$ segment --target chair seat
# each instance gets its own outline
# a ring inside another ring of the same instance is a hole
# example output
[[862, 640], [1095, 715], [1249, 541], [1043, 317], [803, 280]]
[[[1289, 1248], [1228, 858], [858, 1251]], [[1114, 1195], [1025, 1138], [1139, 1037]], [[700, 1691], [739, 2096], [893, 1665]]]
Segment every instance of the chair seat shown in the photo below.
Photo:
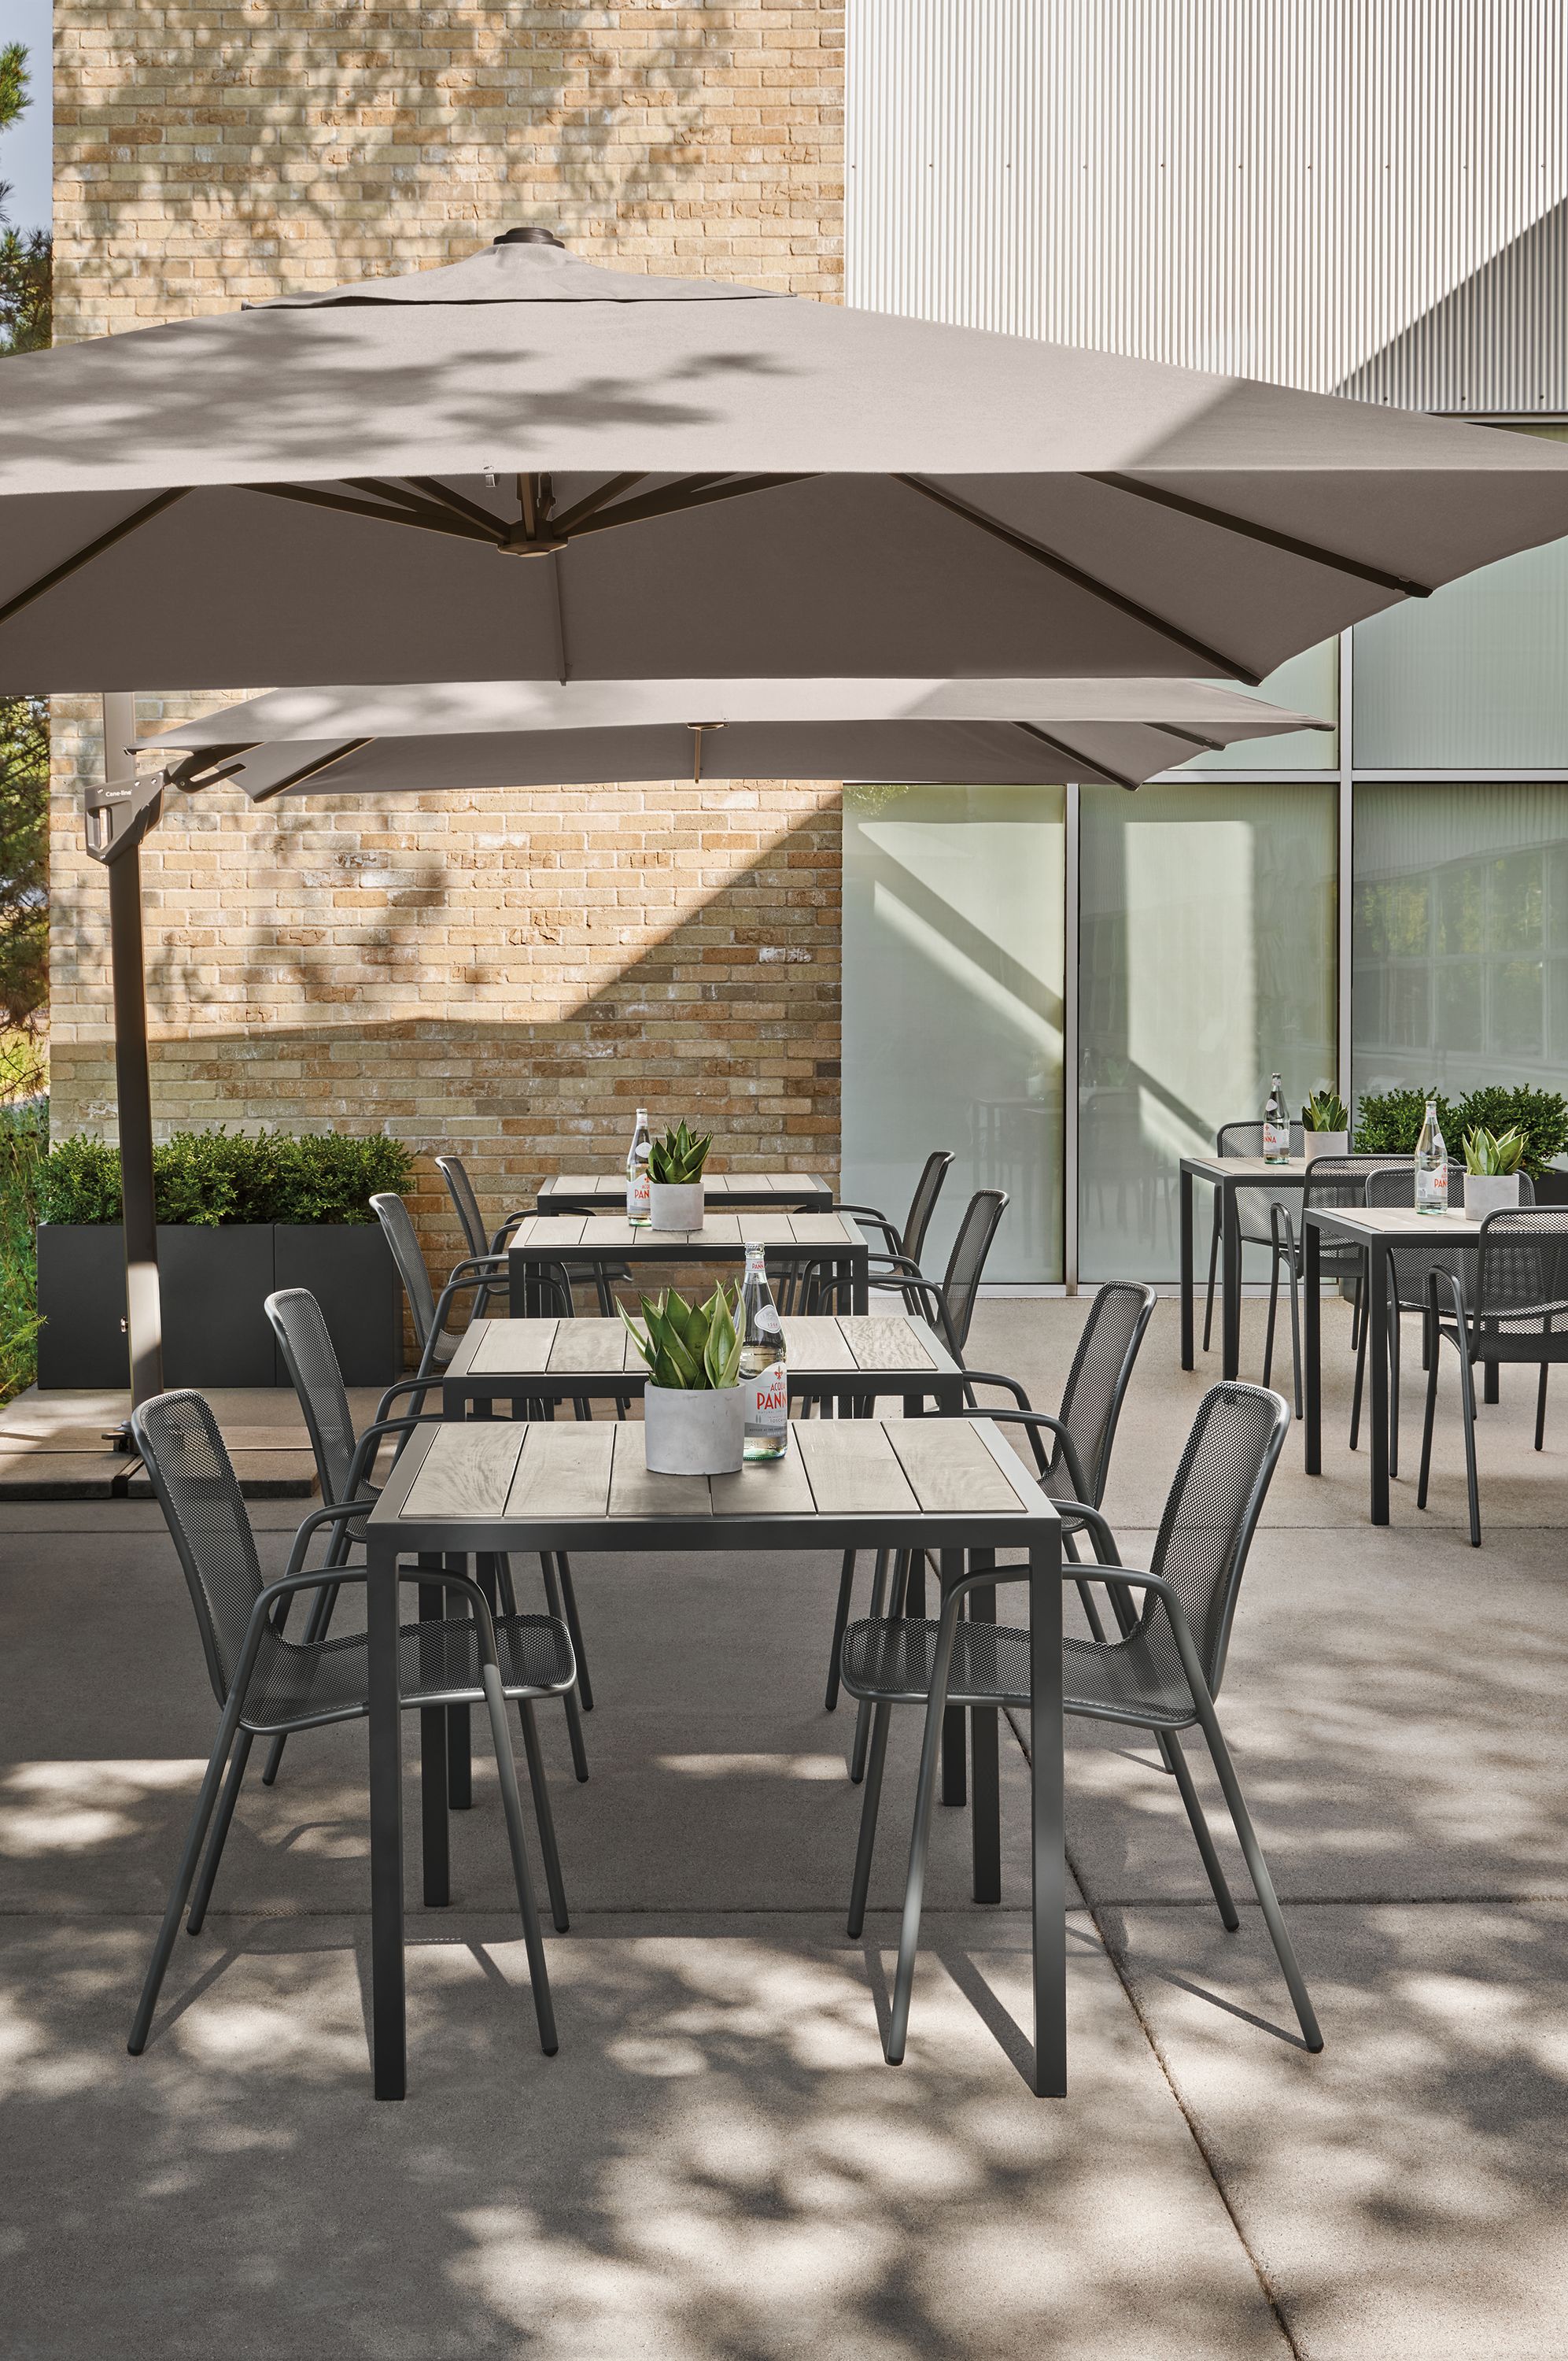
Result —
[[[1068, 1636], [1063, 1642], [1064, 1710], [1091, 1718], [1113, 1719], [1148, 1728], [1179, 1728], [1196, 1719], [1196, 1708], [1165, 1624], [1140, 1624], [1131, 1635], [1103, 1643]], [[879, 1619], [858, 1621], [846, 1630], [842, 1661], [842, 1685], [850, 1694], [874, 1702], [924, 1703], [930, 1693], [938, 1626], [935, 1620]], [[947, 1695], [954, 1705], [1008, 1705], [1027, 1708], [1031, 1701], [1029, 1632], [1014, 1627], [960, 1621], [957, 1630]]]
[[[355, 1717], [367, 1710], [367, 1635], [358, 1632], [309, 1644], [265, 1637], [247, 1689], [242, 1725], [255, 1732], [268, 1732]], [[404, 1625], [399, 1634], [399, 1687], [403, 1707], [483, 1701], [478, 1626], [466, 1616]], [[502, 1686], [507, 1696], [562, 1694], [571, 1687], [576, 1673], [566, 1626], [549, 1616], [495, 1617], [494, 1620]]]

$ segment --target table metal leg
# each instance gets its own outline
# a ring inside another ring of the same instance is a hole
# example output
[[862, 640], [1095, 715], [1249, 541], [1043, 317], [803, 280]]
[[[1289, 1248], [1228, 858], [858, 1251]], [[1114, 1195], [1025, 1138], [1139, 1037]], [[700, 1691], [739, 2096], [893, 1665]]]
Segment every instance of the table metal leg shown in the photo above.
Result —
[[1368, 1253], [1365, 1289], [1366, 1362], [1369, 1390], [1370, 1458], [1370, 1517], [1375, 1526], [1389, 1523], [1389, 1433], [1388, 1254], [1379, 1250]]
[[400, 1721], [398, 1679], [398, 1591], [396, 1547], [373, 1536], [368, 1543], [367, 1594], [369, 1804], [370, 1807], [372, 2025], [374, 2090], [377, 2099], [401, 2100], [406, 2092], [406, 2043], [403, 1936]]
[[1236, 1191], [1233, 1187], [1223, 1187], [1222, 1302], [1223, 1379], [1233, 1382], [1239, 1375], [1241, 1299], [1241, 1246]]
[[1500, 1399], [1500, 1365], [1494, 1360], [1483, 1363], [1484, 1376], [1483, 1399], [1486, 1404], [1497, 1404]]
[[865, 1251], [851, 1257], [850, 1268], [851, 1295], [856, 1313], [862, 1316], [869, 1314], [869, 1259]]
[[1304, 1418], [1304, 1466], [1307, 1475], [1321, 1474], [1321, 1235], [1314, 1222], [1304, 1219], [1302, 1231], [1303, 1293]]
[[[448, 1755], [446, 1708], [437, 1707], [420, 1709], [421, 1763], [421, 1811], [423, 1903], [430, 1909], [449, 1905]], [[418, 1590], [419, 1616], [422, 1622], [442, 1620], [446, 1610], [446, 1597], [439, 1583], [421, 1583]], [[422, 1555], [417, 1560], [421, 1569], [441, 1570], [441, 1557]]]
[[1183, 1370], [1192, 1370], [1194, 1364], [1193, 1252], [1194, 1184], [1192, 1173], [1183, 1169], [1179, 1176], [1180, 1364]]
[[1054, 1532], [1049, 1541], [1035, 1543], [1030, 1551], [1032, 1945], [1035, 2033], [1035, 2090], [1038, 2095], [1065, 2096], [1067, 2088], [1066, 2021], [1066, 1879], [1063, 1786], [1063, 1708], [1062, 1623], [1059, 1539]]
[[[995, 1708], [977, 1708], [970, 1710], [972, 1784], [972, 1894], [976, 1904], [999, 1904], [1001, 1899], [1001, 1857], [999, 1753], [999, 1713]], [[994, 1625], [997, 1615], [994, 1588], [971, 1589], [965, 1600], [971, 1623]], [[978, 1571], [994, 1563], [994, 1551], [975, 1551], [970, 1554], [970, 1570]], [[955, 1571], [963, 1564], [961, 1554], [950, 1554]]]

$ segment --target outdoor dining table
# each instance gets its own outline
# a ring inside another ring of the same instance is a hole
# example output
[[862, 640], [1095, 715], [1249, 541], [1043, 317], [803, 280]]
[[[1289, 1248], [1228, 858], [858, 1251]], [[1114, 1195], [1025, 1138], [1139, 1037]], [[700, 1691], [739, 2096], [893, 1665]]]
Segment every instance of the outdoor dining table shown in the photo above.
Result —
[[[443, 1408], [448, 1418], [491, 1413], [499, 1403], [618, 1399], [641, 1394], [649, 1371], [620, 1318], [479, 1318], [466, 1329], [443, 1377]], [[876, 1317], [847, 1315], [784, 1318], [783, 1330], [790, 1391], [833, 1401], [844, 1415], [867, 1398], [902, 1396], [907, 1412], [932, 1402], [941, 1411], [959, 1411], [964, 1404], [965, 1372], [927, 1325], [900, 1314]]]
[[1187, 1371], [1194, 1367], [1194, 1180], [1207, 1180], [1219, 1191], [1221, 1206], [1222, 1378], [1228, 1382], [1239, 1377], [1242, 1244], [1236, 1199], [1239, 1190], [1262, 1188], [1303, 1191], [1311, 1168], [1307, 1159], [1296, 1156], [1283, 1161], [1207, 1154], [1183, 1157], [1179, 1163], [1180, 1367]]
[[[789, 1172], [739, 1173], [707, 1172], [703, 1176], [707, 1206], [718, 1211], [747, 1207], [773, 1210], [825, 1211], [831, 1205], [833, 1191], [828, 1180], [817, 1175]], [[594, 1175], [561, 1174], [546, 1178], [536, 1193], [539, 1213], [602, 1212], [625, 1208], [627, 1184], [624, 1173]]]
[[[651, 1475], [645, 1466], [642, 1431], [637, 1422], [451, 1421], [414, 1433], [366, 1521], [372, 1928], [372, 2039], [375, 2096], [400, 2100], [406, 2090], [401, 1754], [398, 1691], [399, 1563], [510, 1553], [775, 1552], [905, 1549], [932, 1552], [943, 1588], [1006, 1551], [1026, 1563], [1032, 1686], [1031, 1818], [1034, 2087], [1042, 2096], [1065, 2093], [1066, 1899], [1063, 1824], [1061, 1548], [1058, 1515], [1032, 1473], [986, 1419], [950, 1418], [793, 1422], [787, 1455], [713, 1478]], [[970, 1712], [975, 1898], [1000, 1900], [1000, 1773], [996, 1709]], [[425, 1762], [423, 1841], [444, 1848], [445, 1798], [438, 1764]], [[994, 1620], [994, 1591], [977, 1589], [967, 1601], [973, 1620]], [[421, 1747], [444, 1752], [421, 1715]], [[757, 1677], [773, 1676], [760, 1655]]]
[[764, 1246], [770, 1268], [798, 1268], [808, 1263], [823, 1263], [831, 1281], [849, 1284], [851, 1312], [865, 1313], [869, 1301], [869, 1244], [851, 1216], [837, 1213], [758, 1211], [711, 1213], [698, 1231], [664, 1231], [630, 1224], [623, 1214], [532, 1214], [521, 1223], [509, 1242], [510, 1309], [514, 1319], [534, 1316], [544, 1310], [543, 1279], [561, 1262], [585, 1263], [607, 1275], [627, 1263], [740, 1265], [748, 1242]]
[[[1366, 1257], [1365, 1318], [1370, 1468], [1370, 1521], [1376, 1526], [1389, 1523], [1390, 1407], [1389, 1402], [1389, 1321], [1399, 1314], [1390, 1300], [1387, 1248], [1417, 1246], [1429, 1250], [1475, 1251], [1483, 1224], [1458, 1208], [1438, 1215], [1419, 1214], [1410, 1207], [1312, 1207], [1306, 1212], [1303, 1227], [1303, 1294], [1304, 1463], [1307, 1475], [1321, 1474], [1321, 1245], [1323, 1235], [1362, 1247]], [[1494, 1363], [1486, 1374], [1486, 1399], [1496, 1399], [1497, 1370]]]

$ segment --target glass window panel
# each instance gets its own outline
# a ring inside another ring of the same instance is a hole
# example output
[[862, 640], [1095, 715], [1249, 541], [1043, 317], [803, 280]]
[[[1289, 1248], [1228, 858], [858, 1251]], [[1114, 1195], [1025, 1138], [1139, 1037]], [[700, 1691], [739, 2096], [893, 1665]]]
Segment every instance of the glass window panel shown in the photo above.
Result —
[[1174, 1277], [1178, 1268], [1177, 1165], [1180, 1154], [1211, 1148], [1221, 1123], [1260, 1116], [1272, 1068], [1279, 1068], [1293, 1105], [1334, 1073], [1336, 790], [1331, 785], [1154, 785], [1133, 796], [1114, 788], [1082, 790], [1080, 883], [1081, 1000], [1080, 1267], [1085, 1279]]
[[[1353, 972], [1354, 1086], [1358, 1095], [1396, 1087], [1438, 1086], [1453, 1099], [1483, 1083], [1531, 1082], [1558, 1088], [1568, 1054], [1568, 959], [1532, 957], [1549, 943], [1568, 950], [1568, 784], [1361, 783], [1355, 785], [1354, 814], [1357, 909]], [[1374, 954], [1377, 930], [1363, 920], [1363, 908], [1413, 910], [1424, 902], [1435, 912], [1429, 950], [1422, 955], [1414, 923], [1398, 930], [1404, 948], [1390, 962]]]
[[1065, 791], [1058, 787], [847, 786], [844, 815], [843, 1195], [879, 1207], [901, 1224], [923, 1159], [939, 1146], [956, 1153], [922, 1260], [931, 1272], [944, 1268], [959, 1216], [976, 1187], [1001, 1185], [1012, 1199], [992, 1251], [987, 1278], [1019, 1282], [1062, 1279]]
[[[1337, 731], [1294, 731], [1273, 738], [1242, 741], [1228, 749], [1206, 751], [1171, 774], [1179, 779], [1186, 768], [1201, 767], [1204, 771], [1229, 770], [1249, 776], [1266, 771], [1333, 770], [1337, 764]], [[1338, 719], [1338, 644], [1333, 640], [1302, 652], [1268, 675], [1254, 691], [1232, 680], [1220, 684], [1229, 689], [1332, 722]]]
[[1407, 601], [1355, 627], [1354, 761], [1363, 768], [1539, 767], [1568, 762], [1568, 541], [1558, 541], [1486, 567], [1438, 590], [1430, 599]]

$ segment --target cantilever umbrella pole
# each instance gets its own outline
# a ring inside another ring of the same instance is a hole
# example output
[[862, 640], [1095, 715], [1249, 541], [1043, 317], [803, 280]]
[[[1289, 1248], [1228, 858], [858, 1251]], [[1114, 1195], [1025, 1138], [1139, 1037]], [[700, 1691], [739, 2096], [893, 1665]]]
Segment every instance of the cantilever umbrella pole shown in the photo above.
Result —
[[118, 692], [103, 696], [105, 785], [87, 796], [87, 849], [108, 871], [113, 1009], [126, 1290], [126, 1331], [132, 1409], [162, 1390], [161, 1312], [154, 1190], [152, 1127], [139, 852], [140, 842], [161, 814], [162, 772], [139, 780], [124, 770], [136, 732], [133, 697]]

